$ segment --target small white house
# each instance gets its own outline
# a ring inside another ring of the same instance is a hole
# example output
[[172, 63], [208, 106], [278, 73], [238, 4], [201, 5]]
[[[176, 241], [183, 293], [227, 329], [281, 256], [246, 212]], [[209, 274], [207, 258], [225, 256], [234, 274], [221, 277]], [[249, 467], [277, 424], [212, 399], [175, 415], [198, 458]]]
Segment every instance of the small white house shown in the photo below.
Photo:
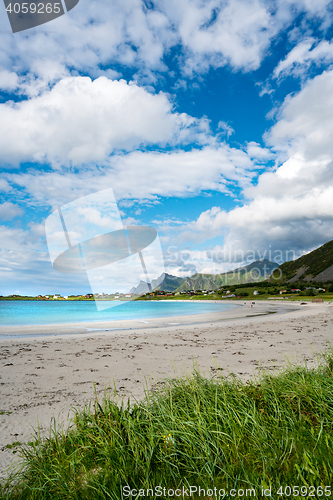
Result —
[[259, 295], [259, 291], [258, 290], [254, 290], [253, 295]]

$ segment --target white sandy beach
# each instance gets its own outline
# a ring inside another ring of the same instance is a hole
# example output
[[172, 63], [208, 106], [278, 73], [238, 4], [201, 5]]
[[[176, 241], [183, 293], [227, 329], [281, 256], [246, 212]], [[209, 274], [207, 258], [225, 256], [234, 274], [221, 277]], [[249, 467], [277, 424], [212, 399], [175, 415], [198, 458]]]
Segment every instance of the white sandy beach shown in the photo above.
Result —
[[300, 361], [305, 360], [311, 365], [314, 361], [315, 353], [323, 352], [333, 340], [333, 304], [303, 304], [284, 301], [259, 301], [251, 308], [250, 301], [235, 310], [210, 314], [166, 318], [84, 324], [71, 324], [54, 326], [0, 327], [0, 336], [10, 334], [15, 336], [1, 339], [0, 382], [1, 391], [0, 414], [0, 477], [5, 477], [8, 466], [18, 457], [5, 446], [17, 441], [26, 442], [38, 424], [43, 432], [49, 427], [52, 416], [59, 422], [66, 422], [71, 407], [80, 407], [94, 399], [94, 383], [99, 396], [108, 388], [117, 388], [118, 395], [133, 398], [142, 398], [144, 384], [153, 385], [165, 377], [172, 377], [185, 371], [190, 372], [195, 362], [200, 370], [208, 375], [233, 373], [245, 379], [258, 373], [260, 367], [272, 370], [282, 367], [287, 358]]

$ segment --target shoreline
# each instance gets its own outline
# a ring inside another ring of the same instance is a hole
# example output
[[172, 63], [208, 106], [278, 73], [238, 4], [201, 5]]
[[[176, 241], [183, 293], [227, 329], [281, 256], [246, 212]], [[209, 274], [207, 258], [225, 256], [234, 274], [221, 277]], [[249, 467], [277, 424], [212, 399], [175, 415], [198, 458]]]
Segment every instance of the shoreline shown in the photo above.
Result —
[[[102, 397], [106, 390], [112, 395], [116, 389], [118, 398], [128, 398], [132, 401], [144, 397], [144, 387], [153, 387], [167, 377], [175, 377], [192, 372], [194, 366], [207, 376], [234, 374], [245, 381], [265, 369], [272, 373], [285, 365], [287, 358], [305, 362], [314, 367], [316, 354], [324, 351], [333, 341], [333, 306], [329, 304], [309, 304], [302, 306], [296, 304], [280, 305], [256, 303], [252, 309], [250, 300], [247, 305], [239, 309], [243, 313], [242, 317], [234, 318], [231, 313], [227, 319], [219, 312], [207, 315], [193, 315], [193, 324], [179, 322], [170, 317], [167, 324], [155, 317], [156, 324], [137, 323], [128, 330], [106, 331], [94, 330], [80, 334], [71, 333], [40, 337], [10, 338], [0, 340], [0, 478], [7, 477], [7, 467], [19, 457], [5, 446], [18, 442], [28, 442], [33, 430], [39, 428], [42, 435], [48, 433], [52, 419], [67, 427], [72, 407], [81, 408], [94, 400], [95, 396]], [[279, 312], [267, 315], [267, 311], [277, 308]]]
[[[284, 314], [287, 312], [305, 308], [296, 302], [276, 302], [272, 300], [266, 301], [262, 300], [257, 302], [251, 300], [243, 301], [235, 304], [235, 301], [230, 300], [223, 303], [237, 306], [230, 310], [204, 313], [186, 314], [179, 316], [169, 316], [116, 320], [98, 320], [68, 323], [25, 325], [8, 325], [0, 326], [0, 341], [6, 340], [10, 341], [15, 340], [32, 338], [41, 339], [55, 336], [59, 337], [63, 336], [88, 335], [94, 332], [103, 333], [146, 329], [151, 329], [167, 327], [173, 324], [190, 326], [196, 324], [202, 324], [219, 321], [238, 320], [251, 317], [273, 314]], [[195, 302], [188, 300], [176, 301], [178, 302], [219, 304], [218, 300], [196, 300]], [[159, 300], [158, 302], [170, 302], [167, 300]], [[254, 307], [250, 306], [255, 302]]]

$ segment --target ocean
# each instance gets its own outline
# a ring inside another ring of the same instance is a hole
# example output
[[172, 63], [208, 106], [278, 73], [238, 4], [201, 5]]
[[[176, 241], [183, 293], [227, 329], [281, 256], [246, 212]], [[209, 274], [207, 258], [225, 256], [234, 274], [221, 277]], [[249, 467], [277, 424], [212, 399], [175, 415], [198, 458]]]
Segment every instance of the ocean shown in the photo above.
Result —
[[181, 316], [231, 310], [240, 306], [235, 304], [199, 302], [157, 301], [152, 302], [144, 301], [129, 301], [124, 304], [117, 300], [119, 307], [115, 306], [115, 301], [109, 302], [113, 307], [98, 312], [94, 301], [28, 301], [2, 300], [0, 303], [0, 326], [53, 325], [51, 324], [109, 321], [144, 319], [163, 317]]

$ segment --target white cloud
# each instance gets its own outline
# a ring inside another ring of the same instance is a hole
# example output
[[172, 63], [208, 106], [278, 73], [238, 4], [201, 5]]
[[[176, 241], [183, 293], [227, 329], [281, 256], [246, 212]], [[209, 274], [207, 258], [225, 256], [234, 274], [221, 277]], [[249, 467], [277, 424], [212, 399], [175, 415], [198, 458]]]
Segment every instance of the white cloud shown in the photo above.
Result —
[[228, 138], [235, 132], [233, 128], [227, 123], [223, 121], [219, 121], [218, 124], [218, 129], [220, 129], [222, 130], [224, 134], [226, 134]]
[[17, 103], [9, 102], [0, 105], [0, 157], [3, 162], [16, 164], [25, 161], [50, 162], [54, 164], [71, 164], [76, 165], [93, 162], [102, 163], [114, 150], [131, 150], [147, 144], [162, 145], [192, 142], [205, 143], [211, 141], [208, 119], [196, 119], [184, 113], [180, 114], [173, 112], [171, 103], [166, 94], [162, 93], [153, 95], [134, 84], [127, 84], [124, 80], [112, 81], [102, 76], [94, 81], [87, 77], [70, 77], [61, 80], [50, 90], [45, 91], [39, 96]]
[[[163, 56], [169, 53], [171, 48], [180, 47], [183, 55], [180, 59], [180, 67], [185, 73], [204, 72], [211, 67], [219, 67], [229, 64], [232, 68], [248, 71], [259, 67], [273, 40], [279, 32], [289, 26], [299, 14], [303, 13], [303, 24], [310, 33], [314, 17], [326, 25], [330, 22], [329, 0], [278, 0], [274, 3], [257, 0], [207, 0], [203, 2], [199, 0], [156, 0], [153, 8], [147, 8], [142, 0], [100, 0], [87, 3], [79, 3], [70, 13], [42, 26], [9, 37], [10, 28], [4, 6], [0, 4], [0, 37], [2, 50], [0, 56], [0, 68], [10, 71], [15, 71], [22, 75], [30, 73], [43, 81], [42, 87], [53, 81], [57, 73], [60, 79], [68, 70], [87, 73], [94, 77], [107, 66], [112, 72], [112, 78], [117, 76], [115, 65], [122, 65], [135, 69], [140, 77], [146, 78], [150, 71], [167, 71]], [[35, 81], [37, 91], [39, 83]]]
[[277, 199], [270, 197], [258, 197], [251, 202], [227, 212], [216, 206], [202, 213], [197, 220], [180, 228], [177, 241], [182, 243], [191, 241], [196, 243], [219, 236], [223, 241], [222, 251], [229, 254], [229, 259], [237, 261], [237, 254], [245, 255], [250, 251], [258, 253], [269, 249], [273, 252], [278, 251], [284, 253], [290, 250], [300, 252], [305, 249], [309, 250], [333, 238], [333, 187], [322, 190], [316, 189], [297, 199], [287, 195]]
[[274, 88], [273, 90], [268, 82], [257, 82], [254, 84], [260, 88], [259, 95], [261, 97], [266, 94], [269, 95], [273, 94], [274, 92]]
[[210, 65], [219, 66], [229, 64], [234, 67], [250, 70], [258, 67], [264, 50], [268, 47], [271, 35], [270, 15], [267, 9], [257, 0], [249, 1], [236, 0], [222, 4], [220, 1], [212, 0], [204, 3], [197, 1], [186, 0], [180, 3], [175, 0], [170, 0], [166, 2], [159, 2], [176, 27], [185, 50], [185, 68], [188, 72], [195, 71], [205, 71]]
[[23, 210], [18, 206], [10, 202], [5, 202], [2, 204], [0, 204], [0, 219], [4, 221], [9, 221], [16, 217], [21, 215], [23, 214]]
[[199, 193], [203, 191], [212, 190], [232, 194], [232, 187], [229, 183], [234, 182], [243, 187], [250, 185], [255, 165], [245, 152], [223, 144], [217, 147], [207, 146], [199, 150], [163, 152], [145, 152], [137, 151], [124, 155], [119, 155], [111, 157], [104, 167], [82, 169], [78, 172], [73, 173], [68, 170], [49, 172], [32, 171], [28, 173], [14, 174], [6, 174], [6, 180], [20, 187], [37, 203], [44, 206], [52, 206], [58, 204], [62, 204], [90, 193], [111, 187], [114, 191], [117, 199], [132, 198], [141, 199], [145, 205], [149, 198], [156, 203], [156, 196], [177, 196], [184, 197]]
[[12, 189], [8, 182], [4, 179], [0, 179], [0, 191], [3, 192], [8, 192]]
[[0, 225], [0, 239], [1, 243], [0, 252], [0, 295], [14, 294], [19, 284], [21, 294], [57, 293], [59, 289], [77, 292], [84, 290], [90, 291], [89, 283], [85, 274], [67, 275], [57, 272], [52, 268], [46, 244], [42, 237], [45, 233], [42, 229], [42, 225], [32, 226], [27, 230], [19, 228], [11, 228]]
[[140, 225], [140, 220], [136, 219], [132, 217], [122, 218], [122, 222], [125, 226], [136, 225]]
[[314, 38], [310, 37], [301, 42], [290, 51], [284, 60], [280, 61], [273, 73], [274, 78], [281, 78], [291, 74], [303, 76], [311, 65], [312, 64], [320, 65], [321, 64], [329, 64], [333, 62], [333, 44], [325, 40], [322, 41], [312, 48], [318, 41]]
[[265, 148], [263, 148], [257, 143], [252, 141], [247, 144], [247, 152], [250, 158], [252, 158], [258, 161], [259, 160], [265, 160], [272, 159], [274, 155], [272, 153], [269, 149]]
[[330, 18], [329, 4], [327, 0], [316, 2], [311, 0], [299, 1], [290, 1], [280, 0], [273, 4], [256, 0], [235, 0], [224, 2], [217, 0], [209, 0], [205, 2], [198, 0], [158, 0], [157, 4], [174, 26], [179, 37], [184, 51], [184, 71], [189, 73], [206, 71], [210, 66], [219, 67], [228, 64], [234, 68], [249, 71], [258, 68], [272, 41], [278, 33], [292, 23], [293, 19], [301, 12], [305, 13], [303, 22], [307, 26], [307, 20], [313, 21], [313, 15], [325, 22]]
[[299, 93], [294, 96], [287, 97], [278, 114], [278, 121], [266, 135], [266, 141], [269, 146], [278, 151], [290, 157], [296, 153], [301, 154], [307, 160], [314, 160], [325, 159], [330, 162], [333, 158], [333, 143], [332, 139], [333, 129], [333, 95], [332, 91], [333, 81], [333, 71], [325, 71], [324, 73], [307, 82]]
[[16, 90], [19, 84], [19, 80], [18, 75], [14, 72], [12, 72], [7, 70], [4, 70], [0, 71], [0, 89], [6, 91], [12, 91]]
[[[208, 239], [219, 237], [223, 240], [223, 249], [231, 248], [233, 252], [255, 250], [262, 252], [266, 249], [285, 251], [293, 249], [299, 252], [312, 249], [328, 241], [333, 239], [333, 138], [333, 71], [327, 71], [306, 84], [299, 93], [286, 99], [278, 115], [279, 119], [266, 136], [267, 143], [286, 160], [274, 171], [266, 171], [259, 176], [257, 184], [246, 186], [243, 192], [248, 201], [242, 206], [234, 208], [228, 212], [219, 207], [215, 207], [202, 213], [197, 219], [179, 228], [177, 241], [186, 242], [203, 242]], [[258, 144], [250, 143], [248, 152], [251, 157], [251, 147], [256, 151]], [[263, 148], [264, 155], [270, 154]], [[260, 150], [255, 156], [260, 156]]]
[[[49, 206], [68, 202], [78, 197], [110, 187], [114, 188], [118, 199], [134, 197], [138, 200], [158, 202], [157, 196], [186, 196], [210, 190], [232, 193], [232, 182], [242, 187], [248, 200], [244, 206], [227, 212], [217, 206], [187, 225], [173, 224], [173, 230], [180, 225], [179, 233], [195, 241], [223, 235], [225, 248], [266, 248], [270, 244], [283, 248], [310, 248], [333, 237], [332, 230], [332, 74], [327, 72], [305, 85], [300, 93], [287, 99], [279, 112], [277, 123], [266, 136], [267, 144], [279, 153], [285, 162], [275, 171], [262, 174], [256, 186], [252, 186], [254, 160], [270, 159], [270, 151], [250, 141], [247, 153], [217, 142], [211, 135], [208, 121], [174, 113], [170, 97], [165, 94], [152, 95], [136, 85], [109, 81], [120, 76], [116, 69], [120, 63], [132, 69], [141, 80], [150, 85], [156, 82], [156, 72], [167, 70], [162, 58], [174, 47], [181, 47], [180, 66], [188, 75], [228, 64], [234, 69], [248, 71], [259, 67], [274, 38], [302, 12], [306, 13], [303, 20], [304, 30], [309, 29], [309, 39], [296, 47], [276, 69], [277, 76], [307, 67], [313, 62], [331, 62], [331, 44], [323, 41], [312, 49], [310, 23], [314, 17], [331, 20], [327, 0], [276, 1], [274, 5], [255, 0], [248, 1], [192, 0], [157, 0], [154, 9], [145, 9], [140, 0], [102, 0], [83, 5], [82, 1], [71, 13], [45, 26], [13, 36], [0, 34], [2, 49], [0, 56], [0, 87], [11, 92], [17, 87], [30, 98], [25, 101], [0, 105], [0, 155], [3, 162], [16, 163], [23, 161], [49, 161], [57, 165], [58, 171], [8, 174], [0, 182], [0, 189], [7, 191], [14, 182], [29, 194], [36, 205]], [[1, 228], [2, 248], [0, 267], [8, 269], [22, 269], [22, 277], [40, 276], [41, 262], [45, 263], [43, 279], [54, 285], [64, 279], [50, 269], [45, 246], [36, 243], [43, 233], [41, 227], [28, 232]], [[158, 146], [183, 144], [192, 140], [203, 146], [201, 150], [164, 152], [131, 152], [135, 148], [153, 144]], [[6, 15], [0, 17], [0, 30], [9, 30]], [[76, 75], [87, 73], [93, 77], [108, 76], [94, 81]], [[80, 165], [80, 170], [66, 170], [62, 164]], [[131, 151], [110, 157], [112, 152]], [[39, 254], [30, 253], [32, 246]]]
[[30, 72], [38, 74], [42, 69], [36, 67], [36, 61], [47, 67], [56, 64], [65, 68], [73, 68], [79, 71], [95, 72], [100, 67], [113, 63], [139, 68], [144, 66], [158, 70], [165, 69], [162, 61], [164, 52], [176, 39], [169, 21], [162, 12], [145, 10], [143, 4], [140, 0], [120, 0], [112, 2], [108, 0], [90, 1], [88, 4], [79, 3], [68, 15], [62, 16], [48, 24], [17, 34], [13, 37], [7, 36], [10, 29], [4, 6], [1, 6], [0, 24], [2, 53], [0, 57], [0, 65], [9, 70], [15, 65], [16, 70], [21, 73]]

